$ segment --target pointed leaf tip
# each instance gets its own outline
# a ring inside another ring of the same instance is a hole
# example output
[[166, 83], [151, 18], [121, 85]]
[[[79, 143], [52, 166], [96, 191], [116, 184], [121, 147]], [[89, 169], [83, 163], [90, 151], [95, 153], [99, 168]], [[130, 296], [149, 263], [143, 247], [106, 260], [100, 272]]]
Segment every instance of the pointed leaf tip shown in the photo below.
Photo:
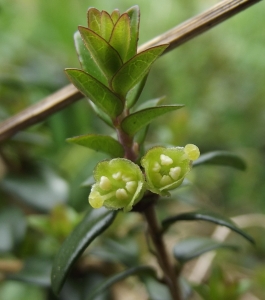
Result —
[[179, 242], [175, 245], [173, 249], [173, 253], [175, 258], [182, 263], [184, 263], [197, 257], [207, 252], [218, 249], [225, 248], [226, 248], [237, 251], [238, 247], [234, 245], [226, 243], [221, 243], [216, 241], [209, 238], [203, 238], [199, 237], [201, 238], [189, 238], [185, 240]]
[[109, 136], [91, 134], [89, 135], [84, 135], [71, 138], [67, 138], [67, 142], [76, 144], [81, 145], [96, 151], [102, 152], [108, 154], [112, 157], [123, 157], [124, 155], [124, 150], [122, 146], [118, 141], [113, 138]]
[[104, 85], [96, 79], [87, 73], [81, 70], [77, 69], [66, 69], [65, 71], [67, 75], [71, 81], [81, 93], [82, 93], [92, 101], [103, 111], [113, 119], [121, 113], [123, 109], [123, 104], [119, 98], [111, 91]]
[[97, 210], [87, 213], [84, 218], [77, 226], [64, 242], [56, 256], [53, 265], [51, 274], [51, 278], [52, 288], [54, 293], [58, 295], [63, 285], [70, 270], [74, 263], [80, 256], [88, 245], [98, 236], [108, 228], [112, 223], [117, 215], [117, 211], [111, 211], [104, 208], [101, 208]]
[[168, 46], [168, 44], [162, 45], [150, 48], [138, 54], [133, 57], [122, 66], [114, 76], [112, 79], [111, 83], [113, 90], [123, 97], [125, 97], [129, 90], [131, 90], [148, 72], [151, 66], [155, 61], [165, 50]]
[[162, 221], [162, 225], [163, 231], [167, 230], [170, 226], [176, 222], [181, 221], [206, 221], [217, 224], [217, 225], [224, 226], [235, 232], [239, 234], [253, 244], [255, 244], [255, 242], [253, 238], [242, 230], [242, 229], [238, 228], [232, 221], [226, 218], [216, 214], [208, 212], [197, 211], [195, 212], [191, 212], [179, 214], [172, 217], [167, 218]]
[[227, 151], [211, 151], [213, 152], [206, 153], [201, 155], [199, 159], [194, 162], [193, 165], [195, 167], [201, 165], [214, 165], [227, 166], [231, 167], [244, 171], [246, 168], [246, 164], [244, 160], [242, 158], [235, 154], [231, 152]]
[[78, 28], [84, 42], [91, 55], [102, 71], [105, 75], [108, 80], [111, 80], [114, 74], [119, 70], [122, 65], [122, 61], [117, 51], [105, 40], [98, 34], [91, 30], [85, 27], [79, 26]]
[[134, 113], [125, 118], [122, 122], [121, 125], [124, 131], [128, 134], [132, 136], [138, 131], [142, 128], [144, 127], [157, 117], [169, 112], [182, 108], [185, 105], [165, 105], [163, 106], [158, 106], [141, 110]]

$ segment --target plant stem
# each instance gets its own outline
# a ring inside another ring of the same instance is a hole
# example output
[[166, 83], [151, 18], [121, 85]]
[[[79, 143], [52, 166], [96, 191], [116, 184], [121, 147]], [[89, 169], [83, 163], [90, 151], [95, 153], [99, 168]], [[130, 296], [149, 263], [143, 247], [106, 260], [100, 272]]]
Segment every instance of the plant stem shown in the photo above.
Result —
[[162, 237], [160, 225], [158, 222], [156, 215], [154, 204], [150, 204], [152, 205], [147, 206], [143, 212], [145, 216], [148, 226], [148, 230], [155, 248], [158, 262], [163, 272], [165, 279], [166, 283], [168, 286], [173, 300], [181, 300], [181, 293], [178, 281], [178, 277], [174, 271], [173, 265], [171, 265], [167, 251]]

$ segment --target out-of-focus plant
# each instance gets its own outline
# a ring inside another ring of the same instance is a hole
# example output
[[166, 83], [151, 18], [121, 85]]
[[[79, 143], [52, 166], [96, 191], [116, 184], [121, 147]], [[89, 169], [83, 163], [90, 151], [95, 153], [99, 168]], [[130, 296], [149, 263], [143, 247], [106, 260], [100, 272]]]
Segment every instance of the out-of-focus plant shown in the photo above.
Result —
[[[160, 105], [160, 99], [146, 101], [141, 109], [135, 107], [145, 85], [148, 74], [152, 65], [166, 49], [169, 45], [158, 45], [137, 54], [140, 13], [136, 5], [122, 14], [116, 9], [110, 14], [90, 7], [87, 14], [88, 27], [80, 27], [74, 38], [77, 52], [82, 69], [66, 69], [66, 73], [71, 81], [89, 100], [93, 109], [100, 118], [116, 132], [116, 136], [90, 134], [69, 138], [68, 142], [78, 144], [107, 154], [112, 158], [98, 163], [94, 172], [94, 179], [88, 199], [91, 206], [95, 209], [88, 212], [64, 242], [54, 260], [51, 279], [54, 293], [59, 294], [74, 264], [91, 243], [111, 226], [119, 214], [140, 213], [148, 226], [147, 245], [155, 256], [161, 269], [162, 276], [158, 276], [154, 268], [141, 262], [135, 257], [130, 257], [130, 250], [124, 245], [110, 245], [101, 257], [113, 255], [112, 251], [119, 248], [116, 259], [125, 262], [127, 269], [113, 275], [88, 292], [86, 299], [94, 299], [99, 296], [104, 297], [106, 290], [117, 281], [135, 275], [144, 282], [151, 299], [183, 299], [187, 296], [181, 276], [182, 269], [186, 262], [210, 250], [221, 248], [238, 248], [234, 245], [218, 243], [210, 239], [194, 238], [181, 241], [174, 246], [173, 253], [176, 264], [172, 263], [164, 241], [165, 232], [174, 222], [202, 220], [226, 226], [253, 242], [253, 239], [225, 218], [214, 214], [198, 211], [170, 216], [161, 221], [156, 217], [156, 207], [159, 202], [164, 201], [164, 196], [170, 196], [172, 191], [182, 186], [188, 173], [194, 167], [206, 164], [228, 165], [242, 170], [246, 166], [241, 159], [231, 153], [219, 151], [201, 155], [197, 146], [189, 144], [184, 147], [179, 146], [167, 147], [159, 145], [146, 150], [145, 141], [150, 123], [159, 116], [181, 109], [184, 105]], [[132, 237], [125, 243], [133, 244]]]

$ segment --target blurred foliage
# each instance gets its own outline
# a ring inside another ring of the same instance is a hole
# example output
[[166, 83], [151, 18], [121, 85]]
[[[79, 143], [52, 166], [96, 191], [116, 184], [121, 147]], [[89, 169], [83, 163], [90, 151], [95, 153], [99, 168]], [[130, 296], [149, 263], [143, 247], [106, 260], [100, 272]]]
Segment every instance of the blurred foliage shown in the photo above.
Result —
[[[222, 167], [202, 167], [192, 171], [194, 186], [180, 190], [174, 203], [165, 202], [161, 204], [160, 217], [164, 217], [173, 212], [190, 209], [190, 204], [200, 208], [205, 206], [228, 217], [253, 212], [265, 212], [264, 196], [265, 130], [265, 72], [264, 47], [265, 43], [264, 18], [265, 3], [261, 2], [227, 21], [160, 58], [151, 71], [141, 99], [153, 99], [166, 95], [168, 103], [185, 104], [185, 108], [159, 119], [150, 126], [150, 145], [184, 145], [191, 142], [197, 145], [204, 152], [220, 149], [234, 151], [247, 161], [247, 170], [242, 172]], [[78, 222], [84, 212], [90, 209], [87, 203], [89, 188], [80, 186], [91, 174], [97, 162], [104, 159], [104, 155], [65, 142], [66, 138], [81, 134], [110, 132], [108, 127], [96, 118], [87, 100], [81, 100], [37, 125], [31, 127], [1, 144], [0, 153], [0, 271], [0, 299], [11, 300], [54, 299], [48, 288], [49, 283], [48, 272], [51, 262], [62, 241]], [[215, 4], [216, 0], [177, 1], [164, 0], [163, 4], [140, 0], [136, 3], [130, 0], [97, 1], [71, 0], [65, 2], [37, 0], [0, 0], [0, 121], [45, 97], [68, 83], [63, 70], [67, 67], [79, 67], [73, 43], [73, 35], [79, 25], [86, 25], [86, 9], [92, 6], [109, 11], [118, 8], [122, 11], [135, 4], [139, 4], [141, 11], [140, 44], [158, 35]], [[127, 263], [125, 251], [117, 241], [125, 239], [127, 234], [134, 236], [139, 246], [132, 245], [130, 255], [145, 260], [147, 253], [141, 242], [143, 229], [138, 215], [130, 214], [116, 219], [114, 226], [104, 234], [105, 240], [98, 239], [91, 251], [96, 260], [84, 257], [83, 269], [68, 281], [61, 295], [61, 299], [85, 299], [90, 287], [113, 271], [113, 261], [120, 259], [120, 268]], [[196, 291], [206, 299], [239, 299], [240, 295], [250, 292], [259, 297], [265, 294], [264, 285], [265, 280], [263, 229], [247, 231], [256, 237], [257, 247], [247, 246], [237, 237], [237, 243], [244, 248], [243, 254], [231, 254], [225, 269], [214, 268], [209, 280]], [[17, 259], [24, 262], [24, 269], [3, 269], [2, 262]], [[210, 235], [213, 228], [207, 225], [195, 229], [202, 235]], [[188, 235], [189, 227], [184, 226], [170, 234]], [[101, 257], [110, 267], [99, 265], [96, 256]], [[119, 258], [109, 252], [109, 248], [121, 251]], [[232, 277], [230, 270], [239, 270], [241, 275]], [[219, 254], [217, 261], [221, 263], [227, 258]], [[97, 275], [84, 272], [88, 269], [96, 270]], [[27, 274], [25, 282], [21, 282], [20, 274]], [[111, 299], [108, 293], [97, 299]], [[46, 269], [40, 266], [45, 261]]]

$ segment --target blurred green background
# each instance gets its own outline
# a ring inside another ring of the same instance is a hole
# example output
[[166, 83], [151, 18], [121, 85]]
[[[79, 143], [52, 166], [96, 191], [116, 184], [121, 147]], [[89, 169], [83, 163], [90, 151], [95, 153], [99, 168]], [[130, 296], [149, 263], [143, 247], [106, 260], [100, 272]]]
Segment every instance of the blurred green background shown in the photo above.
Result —
[[[183, 146], [193, 142], [204, 152], [221, 149], [235, 152], [246, 160], [248, 169], [244, 172], [222, 167], [203, 167], [194, 170], [190, 176], [196, 187], [183, 192], [175, 209], [207, 208], [231, 217], [242, 214], [265, 213], [265, 62], [265, 21], [264, 17], [265, 3], [261, 2], [165, 55], [156, 62], [149, 76], [141, 101], [166, 95], [166, 104], [177, 103], [185, 104], [185, 108], [157, 120], [151, 125], [148, 142], [152, 144]], [[106, 156], [77, 146], [67, 144], [64, 139], [81, 134], [110, 132], [109, 128], [95, 117], [87, 101], [83, 99], [48, 118], [43, 122], [27, 129], [1, 145], [0, 154], [0, 226], [0, 241], [0, 259], [27, 259], [35, 256], [51, 259], [58, 249], [60, 243], [79, 220], [78, 213], [88, 209], [87, 200], [89, 188], [80, 188], [80, 184], [90, 176], [96, 163]], [[73, 35], [79, 25], [86, 25], [86, 11], [89, 6], [110, 12], [116, 8], [123, 12], [132, 5], [139, 4], [141, 11], [140, 40], [139, 45], [166, 31], [217, 3], [213, 0], [164, 0], [160, 2], [140, 0], [136, 2], [131, 0], [94, 1], [89, 0], [48, 1], [42, 0], [0, 0], [0, 120], [7, 118], [59, 89], [69, 83], [63, 71], [65, 67], [80, 67], [73, 43]], [[229, 269], [236, 269], [240, 275], [237, 283], [243, 278], [249, 281], [248, 291], [259, 297], [265, 294], [264, 238], [264, 227], [247, 228], [257, 241], [256, 247], [247, 245], [238, 237], [238, 243], [243, 246], [243, 253], [224, 255], [218, 258]], [[12, 280], [3, 280], [0, 266], [0, 300], [51, 299], [40, 287], [22, 284]], [[217, 269], [211, 279], [225, 284], [225, 280]], [[213, 227], [200, 228], [202, 234], [210, 234]], [[19, 227], [21, 232], [14, 234], [7, 231]], [[45, 239], [37, 235], [41, 231]], [[36, 211], [39, 218], [34, 218]]]

